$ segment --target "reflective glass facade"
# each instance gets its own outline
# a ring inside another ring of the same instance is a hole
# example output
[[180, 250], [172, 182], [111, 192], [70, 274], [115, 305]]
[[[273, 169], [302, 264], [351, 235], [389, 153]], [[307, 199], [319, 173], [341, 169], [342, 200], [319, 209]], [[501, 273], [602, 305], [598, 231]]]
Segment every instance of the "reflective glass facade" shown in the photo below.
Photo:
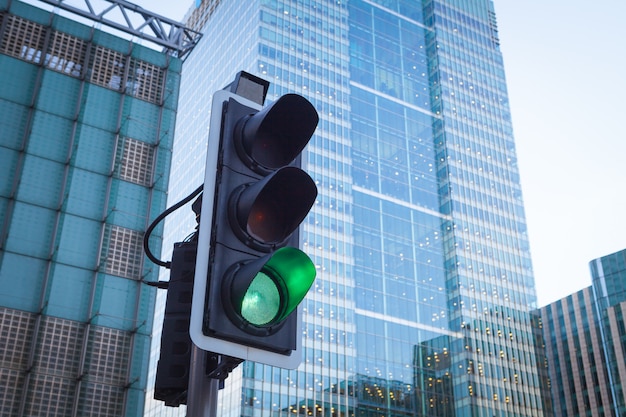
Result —
[[[626, 414], [626, 364], [624, 359], [626, 355], [626, 249], [594, 260], [590, 264], [594, 294], [596, 298], [598, 319], [602, 336], [604, 354], [606, 358], [606, 366], [610, 380], [608, 388], [610, 389], [613, 399], [613, 413], [609, 415], [619, 416]], [[593, 391], [597, 392], [597, 387]]]
[[[320, 196], [301, 230], [302, 246], [318, 266], [318, 278], [304, 303], [303, 364], [292, 371], [244, 362], [227, 381], [227, 388], [221, 392], [219, 415], [420, 416], [543, 416], [530, 316], [536, 301], [505, 81], [492, 2], [488, 0], [404, 1], [400, 0], [298, 1], [262, 0], [246, 2], [226, 0], [206, 1], [190, 11], [187, 24], [203, 32], [204, 37], [184, 65], [170, 193], [172, 203], [185, 196], [202, 182], [211, 94], [229, 83], [239, 69], [251, 72], [271, 81], [268, 101], [291, 91], [308, 97], [320, 113], [320, 124], [305, 153], [305, 168], [317, 182]], [[196, 226], [190, 211], [175, 215], [164, 231], [168, 242], [179, 241]]]
[[591, 286], [538, 310], [537, 324], [539, 348], [545, 348], [545, 377], [541, 377], [545, 387], [546, 409], [554, 412], [545, 415], [564, 416], [617, 416], [612, 411], [612, 397], [603, 348], [602, 335], [596, 313], [597, 306]]
[[626, 249], [594, 260], [590, 264], [593, 285], [537, 310], [536, 323], [538, 350], [546, 360], [542, 379], [549, 410], [556, 416], [623, 416], [626, 412], [626, 390], [624, 384], [626, 365], [623, 360], [626, 355], [626, 323], [624, 319], [626, 308]]
[[[141, 282], [157, 280], [158, 269], [144, 259], [142, 243], [144, 229], [165, 207], [181, 66], [180, 60], [21, 2], [0, 0], [0, 229], [0, 416], [138, 416], [143, 415], [156, 291]], [[153, 250], [159, 251], [162, 231], [158, 229], [151, 239]]]

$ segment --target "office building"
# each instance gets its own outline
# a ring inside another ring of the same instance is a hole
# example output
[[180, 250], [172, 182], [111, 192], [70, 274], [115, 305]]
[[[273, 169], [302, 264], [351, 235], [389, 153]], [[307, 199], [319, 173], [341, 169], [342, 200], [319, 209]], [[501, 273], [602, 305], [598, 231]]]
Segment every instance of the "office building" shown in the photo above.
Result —
[[626, 308], [626, 249], [590, 262], [592, 285], [538, 310], [539, 349], [544, 348], [547, 377], [543, 379], [547, 397], [551, 399], [554, 416], [560, 417], [593, 416], [623, 416], [626, 412], [624, 380], [626, 376], [625, 350], [626, 330], [623, 312]]
[[[303, 363], [292, 371], [246, 362], [239, 366], [220, 395], [219, 415], [430, 416], [543, 416], [530, 313], [537, 306], [521, 191], [494, 7], [491, 0], [359, 0], [339, 1], [223, 0], [198, 2], [189, 12], [187, 24], [205, 35], [184, 65], [170, 187], [171, 202], [179, 201], [202, 182], [212, 93], [230, 83], [237, 71], [246, 70], [271, 82], [268, 101], [290, 92], [306, 96], [321, 115], [319, 126], [304, 155], [304, 167], [317, 182], [319, 196], [300, 233], [302, 246], [317, 266], [318, 276], [304, 304]], [[165, 229], [166, 249], [192, 231], [196, 224], [191, 210], [177, 214]]]
[[[147, 224], [165, 208], [183, 53], [192, 48], [185, 36], [178, 41], [155, 35], [150, 38], [121, 21], [114, 36], [107, 13], [58, 5], [54, 10], [40, 1], [32, 5], [18, 1], [0, 0], [0, 233], [0, 415], [11, 416], [142, 416], [144, 410], [156, 290], [142, 282], [158, 280], [158, 269], [144, 259], [142, 241]], [[175, 34], [183, 28], [142, 9], [143, 17]], [[149, 239], [155, 253], [160, 250], [162, 227]], [[128, 40], [132, 34], [137, 41], [149, 39], [158, 51]], [[118, 2], [111, 3], [131, 16], [136, 13]]]

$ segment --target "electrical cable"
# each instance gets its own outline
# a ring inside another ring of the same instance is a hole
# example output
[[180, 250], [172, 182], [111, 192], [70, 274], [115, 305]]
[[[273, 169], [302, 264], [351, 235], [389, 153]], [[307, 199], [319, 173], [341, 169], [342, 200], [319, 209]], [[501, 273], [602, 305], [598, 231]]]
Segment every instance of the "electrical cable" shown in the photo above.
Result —
[[[163, 212], [148, 226], [144, 235], [143, 243], [143, 247], [147, 257], [154, 263], [169, 269], [171, 266], [171, 261], [166, 262], [156, 258], [149, 248], [149, 238], [153, 230], [163, 219], [174, 211], [186, 204], [198, 195], [203, 189], [203, 185], [201, 185], [185, 198]], [[144, 282], [147, 284], [157, 286], [156, 283]]]

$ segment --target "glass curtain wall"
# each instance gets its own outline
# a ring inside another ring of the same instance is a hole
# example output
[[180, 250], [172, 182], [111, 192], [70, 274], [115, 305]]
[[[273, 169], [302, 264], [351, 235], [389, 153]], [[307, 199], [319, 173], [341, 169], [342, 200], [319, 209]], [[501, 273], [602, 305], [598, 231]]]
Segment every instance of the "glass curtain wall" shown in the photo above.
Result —
[[[346, 2], [316, 0], [239, 2], [224, 0], [203, 2], [190, 10], [188, 24], [203, 32], [205, 36], [185, 63], [170, 196], [174, 203], [202, 182], [211, 94], [229, 83], [239, 69], [254, 73], [271, 82], [268, 101], [291, 91], [306, 96], [320, 113], [320, 124], [305, 153], [305, 168], [317, 182], [320, 195], [301, 232], [302, 246], [317, 265], [318, 277], [305, 302], [303, 364], [293, 371], [244, 362], [226, 382], [218, 411], [224, 415], [443, 416], [543, 415], [529, 313], [536, 303], [507, 95], [493, 6], [490, 0], [456, 1], [351, 0]], [[165, 226], [170, 242], [181, 239], [195, 227], [191, 211]]]
[[622, 359], [626, 354], [626, 257], [626, 249], [591, 261], [590, 266], [593, 283], [593, 293], [596, 298], [597, 318], [602, 337], [602, 346], [606, 361], [605, 366], [610, 379], [608, 386], [613, 398], [613, 415], [620, 415], [626, 412], [626, 385], [625, 381], [626, 367]]

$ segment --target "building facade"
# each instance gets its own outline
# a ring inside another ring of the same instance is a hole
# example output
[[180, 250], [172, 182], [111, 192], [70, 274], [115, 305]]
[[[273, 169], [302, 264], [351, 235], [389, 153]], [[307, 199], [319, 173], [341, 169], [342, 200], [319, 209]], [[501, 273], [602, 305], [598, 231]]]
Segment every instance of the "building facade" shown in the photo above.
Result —
[[[145, 400], [156, 290], [142, 282], [158, 280], [158, 269], [144, 258], [142, 242], [146, 226], [165, 208], [182, 60], [172, 55], [142, 46], [101, 29], [89, 26], [44, 9], [17, 1], [0, 0], [0, 227], [0, 414], [6, 416], [143, 416]], [[154, 251], [160, 251], [162, 227], [149, 239]]]
[[626, 411], [624, 381], [626, 377], [626, 326], [623, 313], [626, 309], [626, 249], [594, 260], [590, 264], [593, 285], [538, 310], [539, 348], [544, 348], [547, 367], [546, 393], [552, 400], [552, 406], [555, 416], [594, 416], [622, 416]]
[[598, 320], [600, 325], [607, 370], [609, 377], [609, 386], [613, 399], [614, 416], [626, 415], [626, 325], [624, 312], [626, 312], [626, 249], [594, 260], [590, 264], [592, 279], [592, 284], [596, 298]]
[[[318, 0], [286, 1], [277, 0], [237, 1], [202, 1], [189, 12], [187, 24], [205, 35], [184, 65], [170, 191], [171, 202], [181, 200], [203, 181], [211, 93], [226, 86], [241, 69], [271, 81], [268, 101], [292, 92], [306, 96], [320, 113], [320, 124], [304, 155], [304, 167], [316, 181], [320, 194], [301, 231], [301, 245], [317, 265], [318, 277], [304, 303], [303, 363], [292, 371], [246, 362], [238, 367], [220, 394], [219, 415], [241, 416], [284, 416], [296, 414], [326, 416], [442, 416], [475, 417], [543, 415], [530, 313], [537, 305], [501, 54], [492, 0], [350, 0], [345, 2]], [[175, 215], [165, 230], [166, 249], [192, 231], [196, 223], [190, 210]]]

